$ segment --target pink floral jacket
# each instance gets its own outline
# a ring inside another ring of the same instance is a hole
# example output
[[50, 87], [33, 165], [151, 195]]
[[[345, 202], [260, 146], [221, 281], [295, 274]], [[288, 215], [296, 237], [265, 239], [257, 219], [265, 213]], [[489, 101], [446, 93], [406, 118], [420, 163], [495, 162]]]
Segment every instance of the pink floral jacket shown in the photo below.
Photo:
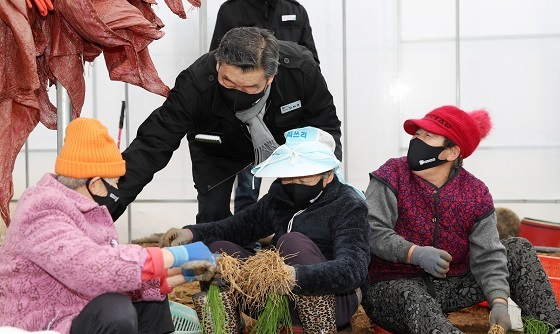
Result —
[[0, 250], [0, 326], [12, 326], [32, 331], [49, 329], [64, 333], [69, 333], [72, 321], [90, 300], [103, 293], [114, 292], [130, 295], [132, 301], [143, 300], [163, 300], [165, 296], [159, 292], [160, 280], [141, 281], [141, 270], [148, 253], [138, 245], [124, 244], [119, 246], [117, 233], [108, 210], [75, 191], [59, 183], [52, 174], [46, 174], [35, 187], [31, 187], [22, 194]]

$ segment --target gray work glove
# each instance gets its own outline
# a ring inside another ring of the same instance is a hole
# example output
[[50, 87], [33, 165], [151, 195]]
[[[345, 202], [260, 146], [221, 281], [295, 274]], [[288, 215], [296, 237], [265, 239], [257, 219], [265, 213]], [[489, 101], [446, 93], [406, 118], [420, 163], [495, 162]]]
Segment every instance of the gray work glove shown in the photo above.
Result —
[[187, 244], [192, 241], [192, 234], [189, 230], [185, 229], [171, 228], [162, 236], [159, 242], [159, 246], [162, 247], [177, 246]]
[[495, 326], [493, 325], [498, 324], [503, 328], [504, 328], [506, 333], [511, 327], [511, 323], [510, 316], [508, 312], [508, 305], [504, 303], [500, 302], [493, 302], [490, 314], [490, 327]]
[[440, 278], [445, 278], [448, 271], [449, 271], [450, 263], [452, 259], [451, 255], [446, 251], [429, 246], [416, 246], [411, 254], [410, 263], [422, 267], [425, 271], [434, 276]]

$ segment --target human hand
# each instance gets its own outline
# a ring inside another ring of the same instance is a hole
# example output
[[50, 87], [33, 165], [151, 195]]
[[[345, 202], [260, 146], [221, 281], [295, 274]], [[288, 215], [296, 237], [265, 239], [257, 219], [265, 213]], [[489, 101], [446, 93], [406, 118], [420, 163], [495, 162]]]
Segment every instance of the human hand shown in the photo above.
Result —
[[500, 325], [506, 332], [511, 328], [511, 322], [510, 317], [508, 311], [508, 305], [502, 302], [492, 302], [492, 308], [490, 312], [490, 328], [496, 324]]
[[279, 294], [284, 295], [288, 294], [296, 284], [296, 271], [294, 267], [286, 264], [284, 264], [283, 269], [286, 273], [286, 279], [281, 281], [277, 281], [273, 283], [275, 287], [275, 289]]
[[164, 247], [173, 254], [173, 263], [171, 267], [184, 267], [190, 262], [199, 260], [200, 261], [205, 261], [210, 263], [214, 266], [216, 266], [216, 262], [213, 255], [205, 244], [199, 241], [194, 243], [184, 245], [169, 247]]
[[411, 264], [419, 265], [421, 267], [427, 272], [432, 275], [439, 278], [445, 278], [448, 271], [449, 271], [450, 263], [452, 259], [451, 255], [446, 251], [429, 246], [416, 246], [413, 250], [410, 259]]
[[167, 270], [167, 275], [166, 277], [167, 283], [170, 288], [174, 288], [180, 285], [185, 283], [186, 281], [182, 274], [182, 268], [171, 268]]
[[201, 281], [210, 281], [215, 277], [216, 267], [209, 262], [205, 261], [192, 261], [185, 264], [182, 268], [182, 274], [184, 279], [188, 282], [196, 280]]
[[192, 240], [192, 232], [187, 229], [183, 229], [171, 228], [162, 236], [159, 242], [159, 247], [177, 246], [190, 243]]

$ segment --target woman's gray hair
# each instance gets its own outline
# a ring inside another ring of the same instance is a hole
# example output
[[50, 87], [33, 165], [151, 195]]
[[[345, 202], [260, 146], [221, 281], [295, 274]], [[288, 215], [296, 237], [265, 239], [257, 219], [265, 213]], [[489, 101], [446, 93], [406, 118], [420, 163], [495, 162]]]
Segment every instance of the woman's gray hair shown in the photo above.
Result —
[[222, 39], [215, 53], [215, 58], [217, 62], [240, 67], [244, 73], [257, 69], [263, 69], [267, 78], [277, 74], [279, 62], [279, 46], [278, 41], [270, 31], [265, 29], [254, 27], [240, 27], [229, 30]]
[[81, 186], [86, 184], [87, 180], [88, 179], [85, 179], [73, 178], [60, 175], [57, 175], [56, 178], [58, 182], [71, 189], [74, 190], [78, 189]]

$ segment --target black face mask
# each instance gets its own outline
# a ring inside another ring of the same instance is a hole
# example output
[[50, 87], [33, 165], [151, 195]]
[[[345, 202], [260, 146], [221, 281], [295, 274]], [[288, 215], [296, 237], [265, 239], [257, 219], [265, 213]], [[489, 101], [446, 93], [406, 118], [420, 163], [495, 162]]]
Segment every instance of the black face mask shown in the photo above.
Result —
[[305, 209], [313, 203], [319, 198], [323, 191], [323, 179], [321, 178], [315, 185], [311, 186], [300, 184], [282, 184], [284, 190], [293, 201], [297, 208], [301, 210]]
[[427, 144], [419, 138], [415, 138], [410, 141], [407, 157], [407, 161], [410, 168], [414, 171], [419, 171], [427, 169], [438, 166], [444, 164], [448, 160], [439, 160], [438, 158], [439, 154], [445, 150], [446, 148], [442, 146], [440, 147], [434, 147]]
[[96, 203], [97, 203], [101, 206], [102, 205], [106, 206], [113, 219], [116, 220], [113, 214], [120, 205], [119, 201], [120, 195], [118, 189], [114, 187], [102, 178], [101, 179], [107, 189], [108, 194], [104, 197], [92, 194], [88, 187], [93, 179], [89, 178], [86, 183], [87, 189], [90, 194]]
[[233, 112], [242, 111], [248, 109], [258, 102], [263, 96], [267, 87], [267, 85], [260, 93], [254, 94], [250, 94], [234, 89], [229, 89], [219, 84], [219, 92], [225, 105]]

